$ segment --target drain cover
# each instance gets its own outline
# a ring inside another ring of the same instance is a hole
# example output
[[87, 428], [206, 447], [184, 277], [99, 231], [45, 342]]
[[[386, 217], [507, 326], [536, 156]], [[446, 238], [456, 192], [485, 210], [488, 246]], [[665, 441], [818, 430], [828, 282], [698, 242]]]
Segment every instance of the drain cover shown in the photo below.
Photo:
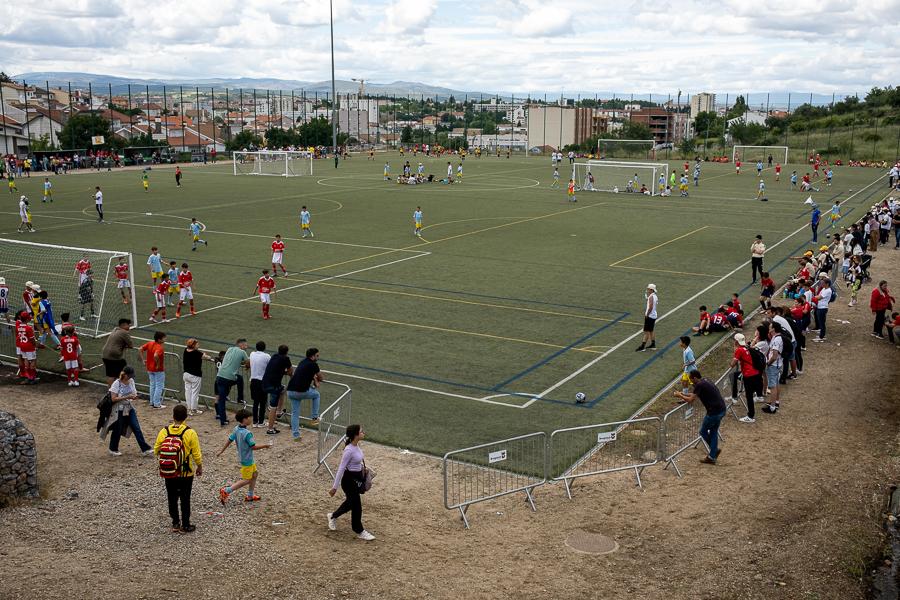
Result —
[[598, 555], [612, 553], [618, 549], [618, 544], [614, 539], [598, 533], [579, 530], [570, 534], [565, 541], [566, 545], [573, 550], [582, 553]]

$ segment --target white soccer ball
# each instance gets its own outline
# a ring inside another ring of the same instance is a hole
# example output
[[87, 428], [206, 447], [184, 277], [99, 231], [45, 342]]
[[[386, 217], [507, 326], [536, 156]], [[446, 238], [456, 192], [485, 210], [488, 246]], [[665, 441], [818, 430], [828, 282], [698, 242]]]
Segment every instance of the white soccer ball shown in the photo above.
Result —
[[575, 394], [575, 397], [576, 403], [584, 403], [586, 400], [586, 396], [583, 392], [579, 392]]

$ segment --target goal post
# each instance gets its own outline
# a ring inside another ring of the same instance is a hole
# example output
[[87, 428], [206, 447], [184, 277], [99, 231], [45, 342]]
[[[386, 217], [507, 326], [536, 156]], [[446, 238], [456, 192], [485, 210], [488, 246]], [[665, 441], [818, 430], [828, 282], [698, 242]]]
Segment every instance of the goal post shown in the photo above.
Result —
[[572, 177], [578, 189], [585, 191], [619, 192], [623, 193], [632, 192], [639, 193], [642, 186], [646, 186], [647, 192], [654, 196], [660, 194], [659, 183], [662, 178], [663, 190], [667, 184], [669, 173], [669, 165], [665, 163], [657, 163], [602, 160], [598, 161], [576, 162], [573, 166]]
[[597, 140], [596, 156], [603, 158], [626, 158], [650, 160], [655, 160], [656, 156], [655, 148], [657, 143], [654, 139], [643, 140], [637, 139], [627, 139], [601, 138]]
[[296, 176], [313, 175], [313, 158], [309, 151], [236, 151], [233, 154], [233, 175], [262, 175], [292, 177]]
[[[76, 324], [79, 336], [104, 337], [117, 325], [120, 318], [128, 318], [137, 325], [136, 295], [134, 291], [134, 268], [132, 256], [130, 252], [63, 246], [0, 238], [0, 277], [4, 278], [9, 289], [9, 313], [16, 314], [25, 309], [23, 294], [29, 282], [47, 292], [56, 324], [62, 323], [62, 313], [69, 313], [71, 321]], [[128, 266], [126, 277], [122, 279], [117, 278], [116, 267], [121, 263]]]
[[783, 165], [788, 164], [789, 147], [784, 146], [734, 145], [732, 155], [732, 164], [738, 160], [745, 164], [754, 163], [759, 161], [768, 167], [768, 159], [770, 155], [774, 162]]

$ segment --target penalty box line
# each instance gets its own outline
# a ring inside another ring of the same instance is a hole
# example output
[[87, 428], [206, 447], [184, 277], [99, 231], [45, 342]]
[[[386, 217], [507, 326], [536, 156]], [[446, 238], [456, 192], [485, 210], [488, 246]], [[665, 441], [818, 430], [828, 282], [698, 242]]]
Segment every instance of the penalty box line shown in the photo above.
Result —
[[[535, 396], [522, 406], [527, 407], [568, 382], [595, 365], [606, 357], [642, 334], [642, 330], [638, 330], [615, 345], [611, 348]], [[749, 259], [667, 312], [660, 316], [657, 321], [661, 321], [680, 310], [703, 294], [720, 284], [733, 275], [750, 264]], [[769, 247], [769, 250], [774, 249], [806, 229], [805, 224]], [[879, 175], [876, 179], [847, 198], [844, 202], [848, 202], [869, 188], [882, 180], [883, 176]]]

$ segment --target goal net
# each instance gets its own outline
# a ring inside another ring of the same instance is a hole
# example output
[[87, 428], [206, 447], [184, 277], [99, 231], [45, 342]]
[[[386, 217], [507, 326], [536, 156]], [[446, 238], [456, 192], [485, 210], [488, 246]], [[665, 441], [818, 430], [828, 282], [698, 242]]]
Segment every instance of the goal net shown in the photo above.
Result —
[[291, 177], [296, 176], [312, 175], [313, 170], [311, 153], [304, 151], [258, 151], [252, 152], [238, 151], [233, 153], [233, 167], [234, 175], [265, 175]]
[[[23, 310], [33, 311], [31, 306], [26, 307], [23, 296], [29, 283], [32, 290], [46, 291], [55, 324], [63, 323], [63, 313], [68, 313], [70, 322], [75, 323], [79, 336], [99, 337], [107, 335], [118, 323], [119, 318], [129, 318], [137, 325], [133, 275], [133, 262], [131, 253], [35, 243], [17, 240], [0, 239], [0, 277], [4, 277], [8, 292], [8, 307], [11, 318]], [[40, 335], [40, 328], [35, 332]]]
[[648, 163], [617, 161], [590, 161], [574, 164], [572, 174], [577, 189], [584, 191], [595, 191], [629, 193], [640, 193], [643, 185], [650, 195], [659, 195], [662, 191], [659, 186], [662, 179], [663, 191], [668, 182], [669, 165], [665, 163]]
[[733, 147], [732, 160], [733, 163], [738, 160], [745, 164], [757, 163], [757, 161], [761, 162], [768, 168], [769, 157], [772, 157], [773, 164], [778, 163], [784, 166], [788, 161], [788, 154], [789, 148], [786, 146], [765, 146], [743, 145], [736, 145]]
[[596, 155], [600, 158], [625, 158], [651, 160], [655, 160], [656, 156], [655, 148], [656, 144], [655, 140], [601, 139], [597, 139], [597, 150]]

